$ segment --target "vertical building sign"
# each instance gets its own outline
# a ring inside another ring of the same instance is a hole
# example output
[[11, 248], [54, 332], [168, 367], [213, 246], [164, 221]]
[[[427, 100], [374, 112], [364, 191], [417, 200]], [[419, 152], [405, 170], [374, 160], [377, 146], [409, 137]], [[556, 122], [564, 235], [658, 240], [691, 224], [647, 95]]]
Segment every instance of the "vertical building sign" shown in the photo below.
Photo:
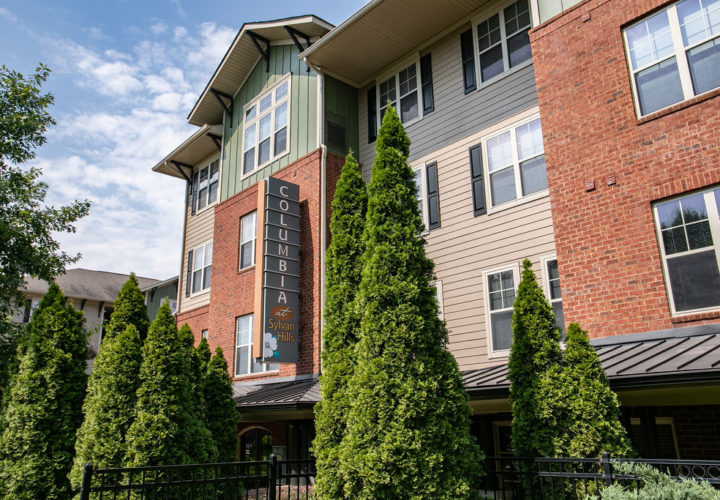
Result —
[[262, 346], [261, 361], [272, 363], [296, 363], [298, 359], [299, 321], [299, 275], [300, 219], [299, 186], [271, 177], [266, 180], [263, 224], [264, 226], [262, 287]]

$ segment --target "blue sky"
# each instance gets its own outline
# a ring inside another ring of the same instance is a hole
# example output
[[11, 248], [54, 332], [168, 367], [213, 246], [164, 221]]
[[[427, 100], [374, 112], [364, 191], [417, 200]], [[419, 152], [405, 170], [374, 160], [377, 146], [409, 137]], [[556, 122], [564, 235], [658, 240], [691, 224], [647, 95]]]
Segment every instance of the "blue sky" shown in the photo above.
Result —
[[58, 124], [47, 134], [48, 140], [32, 163], [43, 169], [43, 179], [50, 185], [48, 203], [58, 205], [80, 198], [92, 201], [91, 214], [79, 223], [77, 233], [57, 236], [65, 251], [82, 254], [82, 260], [74, 266], [164, 279], [179, 273], [184, 186], [181, 180], [153, 173], [150, 168], [196, 129], [186, 123], [186, 116], [243, 23], [313, 13], [336, 26], [363, 5], [366, 0], [327, 1], [323, 0], [256, 2], [252, 1], [126, 0], [4, 0], [0, 5], [0, 64], [30, 75], [39, 61], [48, 65], [53, 72], [44, 89], [54, 93], [55, 105], [50, 109]]

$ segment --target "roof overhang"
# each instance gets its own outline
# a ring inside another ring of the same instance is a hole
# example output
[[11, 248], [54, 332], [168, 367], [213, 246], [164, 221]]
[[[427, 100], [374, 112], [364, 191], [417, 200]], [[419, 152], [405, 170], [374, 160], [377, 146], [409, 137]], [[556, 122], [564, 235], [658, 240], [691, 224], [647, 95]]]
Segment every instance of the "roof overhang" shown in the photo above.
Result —
[[219, 146], [221, 143], [223, 131], [222, 125], [204, 125], [153, 167], [152, 170], [156, 172], [187, 180], [189, 177], [193, 166], [215, 152], [219, 152]]
[[178, 281], [178, 276], [175, 276], [164, 280], [141, 288], [141, 292], [144, 292], [152, 290], [152, 289], [161, 287]]
[[190, 113], [188, 117], [189, 123], [199, 126], [209, 123], [222, 123], [224, 108], [218, 96], [214, 94], [213, 90], [223, 95], [233, 97], [261, 57], [251, 33], [255, 33], [270, 42], [286, 41], [291, 39], [286, 27], [294, 29], [315, 40], [330, 31], [334, 26], [314, 15], [306, 15], [270, 21], [249, 23], [243, 25]]
[[372, 0], [327, 35], [299, 55], [326, 73], [358, 87], [364, 86], [373, 76], [396, 61], [435, 41], [439, 35], [460, 26], [490, 0], [414, 0], [411, 4], [404, 0]]

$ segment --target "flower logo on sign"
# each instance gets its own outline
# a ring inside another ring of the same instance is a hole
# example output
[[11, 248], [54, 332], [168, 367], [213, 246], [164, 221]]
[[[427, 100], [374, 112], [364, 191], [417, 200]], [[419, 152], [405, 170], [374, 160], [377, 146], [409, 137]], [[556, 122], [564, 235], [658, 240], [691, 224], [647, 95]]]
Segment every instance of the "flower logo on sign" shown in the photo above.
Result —
[[277, 350], [277, 345], [278, 343], [277, 338], [270, 333], [265, 331], [264, 336], [264, 358], [269, 358], [274, 357], [279, 358], [279, 354]]

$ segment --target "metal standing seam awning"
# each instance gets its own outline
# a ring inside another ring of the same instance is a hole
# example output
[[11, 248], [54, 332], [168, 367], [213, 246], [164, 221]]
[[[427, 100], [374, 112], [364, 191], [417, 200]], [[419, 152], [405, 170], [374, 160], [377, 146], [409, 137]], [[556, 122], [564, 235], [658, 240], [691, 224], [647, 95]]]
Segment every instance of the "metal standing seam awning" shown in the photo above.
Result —
[[[604, 369], [614, 390], [687, 384], [720, 383], [720, 325], [703, 325], [680, 329], [591, 339], [591, 344], [595, 347]], [[320, 399], [319, 380], [313, 379], [242, 387], [242, 394], [237, 394], [235, 398], [239, 410], [310, 408]], [[507, 375], [508, 365], [495, 366], [462, 372], [463, 383], [472, 400], [507, 397], [510, 385]]]

